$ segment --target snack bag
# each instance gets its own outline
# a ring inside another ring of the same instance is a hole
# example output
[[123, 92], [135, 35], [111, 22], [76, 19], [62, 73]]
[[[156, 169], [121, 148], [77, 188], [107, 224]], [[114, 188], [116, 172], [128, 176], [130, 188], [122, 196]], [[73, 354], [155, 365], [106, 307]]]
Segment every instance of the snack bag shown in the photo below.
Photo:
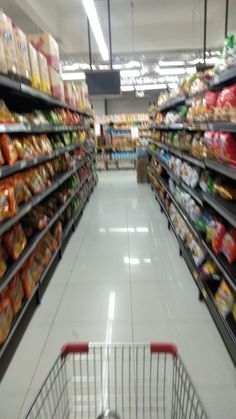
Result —
[[3, 237], [3, 241], [6, 247], [9, 254], [12, 258], [13, 260], [17, 260], [25, 248], [27, 243], [27, 240], [24, 232], [22, 227], [20, 223], [16, 224], [14, 227], [5, 233]]
[[226, 232], [226, 228], [225, 227], [221, 222], [217, 221], [215, 223], [215, 230], [213, 234], [213, 237], [211, 241], [212, 246], [215, 253], [218, 254], [220, 253], [222, 249], [223, 239]]
[[44, 241], [44, 237], [37, 247], [35, 253], [35, 259], [39, 266], [40, 266], [43, 268], [47, 266], [51, 259], [52, 255], [50, 248], [47, 245]]
[[33, 261], [32, 259], [31, 264], [27, 264], [22, 270], [20, 275], [21, 277], [21, 281], [22, 281], [26, 297], [29, 299], [36, 286], [37, 283], [40, 279], [42, 272], [42, 267], [39, 266], [34, 257], [33, 256]]
[[4, 275], [7, 269], [7, 254], [5, 249], [2, 243], [0, 243], [0, 277], [1, 279]]
[[7, 294], [11, 303], [13, 311], [14, 316], [17, 314], [21, 307], [23, 298], [24, 296], [24, 291], [20, 277], [19, 273], [15, 275], [15, 276], [10, 283], [10, 284], [7, 290]]
[[24, 82], [26, 79], [27, 81], [31, 80], [31, 75], [29, 59], [28, 53], [27, 42], [26, 36], [22, 30], [13, 23], [13, 29], [15, 44], [17, 58], [19, 73]]
[[3, 344], [7, 337], [10, 330], [11, 325], [13, 318], [13, 312], [9, 298], [6, 297], [6, 293], [1, 293], [0, 296], [0, 345]]
[[61, 222], [57, 222], [55, 226], [53, 231], [53, 235], [59, 246], [61, 244], [62, 238], [62, 226]]
[[6, 178], [8, 179], [4, 179], [1, 184], [1, 188], [3, 188], [5, 189], [5, 193], [8, 199], [10, 213], [10, 217], [13, 217], [16, 213], [18, 211], [18, 207], [17, 205], [15, 196], [14, 191], [14, 183], [12, 179], [10, 178]]
[[7, 134], [4, 134], [0, 136], [0, 138], [1, 148], [3, 152], [5, 160], [9, 165], [13, 165], [16, 161], [18, 157], [17, 154], [15, 147], [11, 139]]
[[224, 236], [222, 244], [222, 252], [226, 257], [230, 264], [233, 263], [236, 258], [236, 230], [232, 229], [231, 231], [226, 233]]
[[58, 244], [56, 240], [53, 236], [49, 230], [45, 236], [44, 236], [43, 240], [43, 244], [50, 249], [51, 252], [55, 252], [57, 250], [58, 246]]
[[18, 74], [18, 67], [17, 58], [14, 39], [13, 32], [12, 22], [10, 18], [1, 10], [0, 11], [0, 35], [4, 51], [5, 58], [6, 62], [7, 70], [10, 75], [13, 74], [15, 75]]
[[227, 284], [224, 280], [222, 280], [219, 287], [217, 292], [215, 296], [217, 307], [220, 313], [225, 317], [227, 316], [227, 315], [231, 310], [233, 306], [233, 296], [231, 291]]
[[236, 141], [232, 134], [225, 132], [220, 132], [219, 134], [220, 152], [220, 156], [222, 160], [230, 163], [236, 165]]
[[18, 175], [13, 176], [14, 192], [15, 197], [17, 205], [20, 205], [27, 202], [31, 199], [31, 193], [28, 187], [24, 181], [21, 174], [16, 174]]

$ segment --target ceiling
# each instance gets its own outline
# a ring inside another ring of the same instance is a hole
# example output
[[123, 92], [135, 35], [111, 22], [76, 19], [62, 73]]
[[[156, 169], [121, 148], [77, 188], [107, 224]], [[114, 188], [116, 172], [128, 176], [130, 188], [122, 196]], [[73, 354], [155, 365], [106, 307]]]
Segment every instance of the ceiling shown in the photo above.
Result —
[[[110, 0], [111, 6], [112, 40], [112, 49], [116, 60], [128, 56], [148, 58], [164, 58], [168, 55], [178, 54], [182, 51], [201, 49], [203, 42], [203, 0]], [[88, 60], [87, 22], [85, 12], [81, 0], [0, 0], [0, 7], [27, 33], [42, 31], [50, 32], [60, 42], [61, 58], [75, 60]], [[224, 34], [224, 22], [225, 0], [208, 0], [208, 19], [207, 48], [217, 48], [222, 46]], [[107, 0], [94, 0], [106, 42], [108, 42]], [[236, 14], [236, 0], [229, 0], [229, 31], [236, 31], [236, 22], [234, 18]], [[95, 61], [100, 59], [95, 41], [92, 35], [92, 49]]]
[[[140, 73], [139, 79], [128, 76], [122, 78], [121, 82], [124, 88], [137, 85], [148, 85], [148, 90], [150, 84], [165, 83], [171, 88], [182, 76], [164, 78], [157, 74], [157, 68], [161, 60], [170, 61], [183, 60], [186, 69], [193, 60], [201, 58], [203, 49], [203, 34], [204, 0], [110, 0], [111, 12], [111, 27], [113, 62], [119, 68], [128, 69], [138, 67], [131, 63], [137, 62]], [[27, 33], [50, 32], [59, 43], [63, 70], [69, 72], [85, 70], [80, 66], [89, 63], [87, 17], [81, 0], [0, 0], [0, 6], [13, 21]], [[215, 58], [223, 44], [225, 25], [225, 8], [226, 0], [207, 0], [208, 7], [207, 20], [207, 42], [208, 58], [215, 49]], [[109, 46], [107, 0], [94, 0], [98, 16], [107, 46]], [[229, 0], [228, 33], [236, 32], [236, 0]], [[101, 68], [101, 64], [104, 65], [91, 30], [92, 54], [92, 61], [96, 69]], [[72, 69], [71, 64], [75, 64], [76, 68]]]

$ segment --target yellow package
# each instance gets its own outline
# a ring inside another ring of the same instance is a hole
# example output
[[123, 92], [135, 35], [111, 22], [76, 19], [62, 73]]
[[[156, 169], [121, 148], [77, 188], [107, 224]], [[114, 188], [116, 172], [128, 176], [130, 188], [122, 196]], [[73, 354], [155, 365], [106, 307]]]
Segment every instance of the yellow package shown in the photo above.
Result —
[[40, 89], [41, 85], [40, 74], [38, 62], [38, 58], [36, 49], [29, 43], [28, 44], [28, 49], [29, 57], [31, 72], [31, 81], [32, 87], [39, 89]]
[[4, 49], [1, 37], [0, 40], [0, 73], [5, 74], [7, 74], [7, 68], [5, 56]]
[[46, 58], [42, 53], [38, 52], [38, 61], [40, 74], [41, 82], [41, 90], [46, 93], [51, 94], [51, 90], [50, 83], [49, 75], [48, 66]]

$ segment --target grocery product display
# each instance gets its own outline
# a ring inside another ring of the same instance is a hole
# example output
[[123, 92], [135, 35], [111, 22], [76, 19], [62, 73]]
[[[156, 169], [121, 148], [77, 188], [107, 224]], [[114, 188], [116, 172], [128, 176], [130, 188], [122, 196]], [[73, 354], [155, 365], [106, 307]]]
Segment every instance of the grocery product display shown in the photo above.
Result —
[[[148, 169], [149, 178], [158, 201], [168, 220], [168, 226], [172, 228], [178, 240], [180, 251], [186, 261], [199, 289], [200, 295], [204, 299], [234, 362], [236, 362], [236, 325], [234, 313], [236, 294], [236, 218], [235, 189], [236, 171], [235, 167], [236, 155], [236, 127], [234, 118], [235, 106], [235, 80], [231, 73], [235, 71], [235, 64], [226, 53], [221, 66], [192, 75], [185, 79], [175, 91], [161, 94], [158, 99], [157, 106], [152, 105], [149, 111], [152, 133], [149, 139], [149, 148], [151, 159]], [[227, 76], [227, 70], [232, 75], [221, 82], [221, 77]]]
[[[54, 262], [61, 255], [66, 239], [78, 220], [97, 181], [94, 165], [95, 158], [93, 132], [90, 128], [92, 115], [85, 104], [78, 106], [80, 100], [71, 100], [72, 95], [67, 100], [68, 104], [52, 99], [48, 96], [37, 96], [37, 92], [27, 85], [21, 84], [32, 79], [32, 87], [40, 89], [43, 93], [51, 94], [48, 67], [48, 63], [52, 58], [46, 49], [39, 52], [32, 46], [27, 53], [27, 41], [24, 34], [17, 26], [13, 25], [15, 45], [11, 52], [4, 47], [3, 51], [7, 57], [6, 73], [18, 75], [18, 79], [14, 80], [5, 78], [3, 99], [0, 103], [0, 304], [0, 357], [2, 357], [16, 330], [34, 297], [40, 298], [40, 287]], [[12, 88], [18, 99], [17, 114], [11, 96]], [[2, 25], [10, 25], [11, 21], [1, 12]], [[51, 36], [45, 38], [48, 42], [49, 51], [54, 40]], [[22, 52], [18, 47], [22, 42]], [[40, 45], [35, 41], [34, 46]]]

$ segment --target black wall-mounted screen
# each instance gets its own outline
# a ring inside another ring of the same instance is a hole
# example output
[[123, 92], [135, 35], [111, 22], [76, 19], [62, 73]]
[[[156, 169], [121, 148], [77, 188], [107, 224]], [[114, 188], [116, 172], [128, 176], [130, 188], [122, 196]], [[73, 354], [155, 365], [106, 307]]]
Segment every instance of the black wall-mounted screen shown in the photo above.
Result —
[[89, 94], [92, 95], [115, 95], [120, 94], [120, 72], [118, 71], [89, 71], [91, 72], [86, 72], [86, 81], [88, 86]]

